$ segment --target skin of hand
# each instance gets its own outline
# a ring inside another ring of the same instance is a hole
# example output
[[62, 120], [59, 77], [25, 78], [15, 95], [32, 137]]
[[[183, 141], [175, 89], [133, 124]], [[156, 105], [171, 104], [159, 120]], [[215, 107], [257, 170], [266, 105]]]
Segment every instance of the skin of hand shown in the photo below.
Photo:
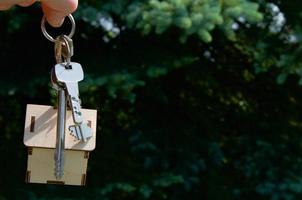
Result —
[[64, 18], [68, 15], [74, 12], [77, 8], [78, 4], [78, 0], [0, 0], [0, 10], [7, 10], [10, 8], [15, 5], [19, 5], [20, 6], [25, 7], [29, 6], [33, 4], [37, 1], [41, 2], [42, 9], [47, 20], [49, 24], [53, 26], [54, 27], [60, 27], [64, 21]]

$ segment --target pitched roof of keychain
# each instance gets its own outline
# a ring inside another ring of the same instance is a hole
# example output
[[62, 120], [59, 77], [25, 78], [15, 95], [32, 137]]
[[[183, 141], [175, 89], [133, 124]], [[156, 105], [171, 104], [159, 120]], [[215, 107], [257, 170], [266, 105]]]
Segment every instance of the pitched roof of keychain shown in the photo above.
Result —
[[[24, 144], [29, 147], [51, 148], [55, 148], [56, 144], [56, 124], [57, 112], [52, 106], [36, 105], [29, 104], [27, 107], [24, 134]], [[69, 126], [74, 124], [73, 121], [71, 111], [68, 110], [66, 114], [65, 140], [65, 149], [75, 150], [90, 151], [94, 151], [96, 144], [96, 127], [97, 111], [88, 109], [81, 109], [84, 118], [88, 121], [88, 126], [92, 128], [93, 136], [86, 142], [82, 142], [75, 139], [70, 133], [68, 129]]]

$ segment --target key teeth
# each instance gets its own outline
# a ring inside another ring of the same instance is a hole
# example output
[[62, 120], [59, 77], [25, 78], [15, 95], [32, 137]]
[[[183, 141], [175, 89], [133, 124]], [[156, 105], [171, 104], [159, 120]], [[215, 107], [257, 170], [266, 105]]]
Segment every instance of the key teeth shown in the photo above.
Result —
[[77, 136], [75, 132], [72, 128], [72, 126], [69, 127], [70, 135], [71, 135], [76, 138], [77, 138]]
[[77, 140], [81, 140], [81, 137], [80, 139], [76, 132], [76, 129], [75, 125], [73, 125], [69, 127], [70, 135], [72, 136]]
[[63, 178], [64, 174], [65, 173], [61, 172], [58, 168], [57, 170], [56, 168], [55, 173], [56, 180], [61, 180]]
[[77, 136], [71, 133], [69, 134], [76, 140], [81, 140], [77, 138]]
[[70, 134], [74, 139], [78, 140], [77, 136], [71, 133]]
[[64, 175], [64, 158], [60, 159], [59, 160], [59, 156], [56, 155], [55, 164], [54, 174], [56, 178], [56, 180], [61, 180]]
[[[69, 126], [70, 135], [74, 137], [75, 139], [80, 141], [87, 142], [93, 135], [92, 136], [92, 132], [91, 128], [86, 125], [86, 128], [84, 124], [79, 124], [81, 125], [73, 125]], [[77, 133], [77, 128], [82, 130], [83, 132], [82, 128], [85, 127], [87, 132], [88, 129], [89, 133], [88, 136], [84, 137], [83, 138], [82, 133]]]
[[61, 180], [63, 178], [64, 174], [60, 169], [55, 169], [55, 174], [56, 180]]

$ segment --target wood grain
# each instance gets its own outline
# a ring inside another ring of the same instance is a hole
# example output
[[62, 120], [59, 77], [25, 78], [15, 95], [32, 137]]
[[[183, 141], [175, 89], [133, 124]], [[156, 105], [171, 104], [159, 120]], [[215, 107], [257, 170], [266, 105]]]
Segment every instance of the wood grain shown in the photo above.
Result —
[[[38, 105], [28, 104], [26, 114], [24, 134], [24, 144], [29, 147], [51, 148], [55, 148], [56, 138], [56, 125], [57, 111], [51, 106]], [[85, 143], [75, 140], [75, 138], [69, 134], [68, 126], [74, 124], [73, 121], [71, 111], [67, 111], [66, 116], [66, 128], [65, 149], [76, 150], [91, 151], [95, 149], [96, 143], [96, 137], [97, 115], [97, 111], [89, 109], [82, 109], [82, 113], [84, 118], [89, 124], [91, 126], [93, 133], [93, 137], [86, 142]], [[34, 118], [34, 124], [32, 123]]]
[[[54, 149], [38, 148], [32, 148], [32, 154], [28, 156], [28, 160], [27, 173], [26, 181], [30, 183], [58, 184], [75, 185], [82, 186], [80, 185], [85, 185], [86, 175], [88, 159], [85, 158], [85, 151], [80, 151], [66, 150], [65, 154], [64, 177], [60, 180], [56, 180], [54, 173]], [[85, 177], [83, 180], [83, 174]]]

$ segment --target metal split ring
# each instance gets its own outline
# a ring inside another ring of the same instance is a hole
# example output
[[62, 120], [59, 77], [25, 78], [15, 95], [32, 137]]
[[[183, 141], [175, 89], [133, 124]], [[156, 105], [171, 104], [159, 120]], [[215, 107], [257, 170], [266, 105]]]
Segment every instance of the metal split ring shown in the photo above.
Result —
[[73, 44], [72, 39], [65, 35], [59, 35], [55, 41], [55, 55], [57, 63], [61, 63], [63, 62], [62, 59], [62, 57], [67, 64], [65, 65], [68, 66], [69, 66], [71, 61], [70, 60], [73, 55]]
[[[47, 32], [45, 25], [46, 21], [46, 19], [44, 15], [41, 22], [41, 29], [43, 34], [49, 41], [53, 42], [57, 41]], [[75, 21], [72, 15], [70, 14], [67, 16], [71, 22], [71, 30], [68, 36], [70, 38], [72, 38], [75, 32], [76, 24], [75, 26]]]

